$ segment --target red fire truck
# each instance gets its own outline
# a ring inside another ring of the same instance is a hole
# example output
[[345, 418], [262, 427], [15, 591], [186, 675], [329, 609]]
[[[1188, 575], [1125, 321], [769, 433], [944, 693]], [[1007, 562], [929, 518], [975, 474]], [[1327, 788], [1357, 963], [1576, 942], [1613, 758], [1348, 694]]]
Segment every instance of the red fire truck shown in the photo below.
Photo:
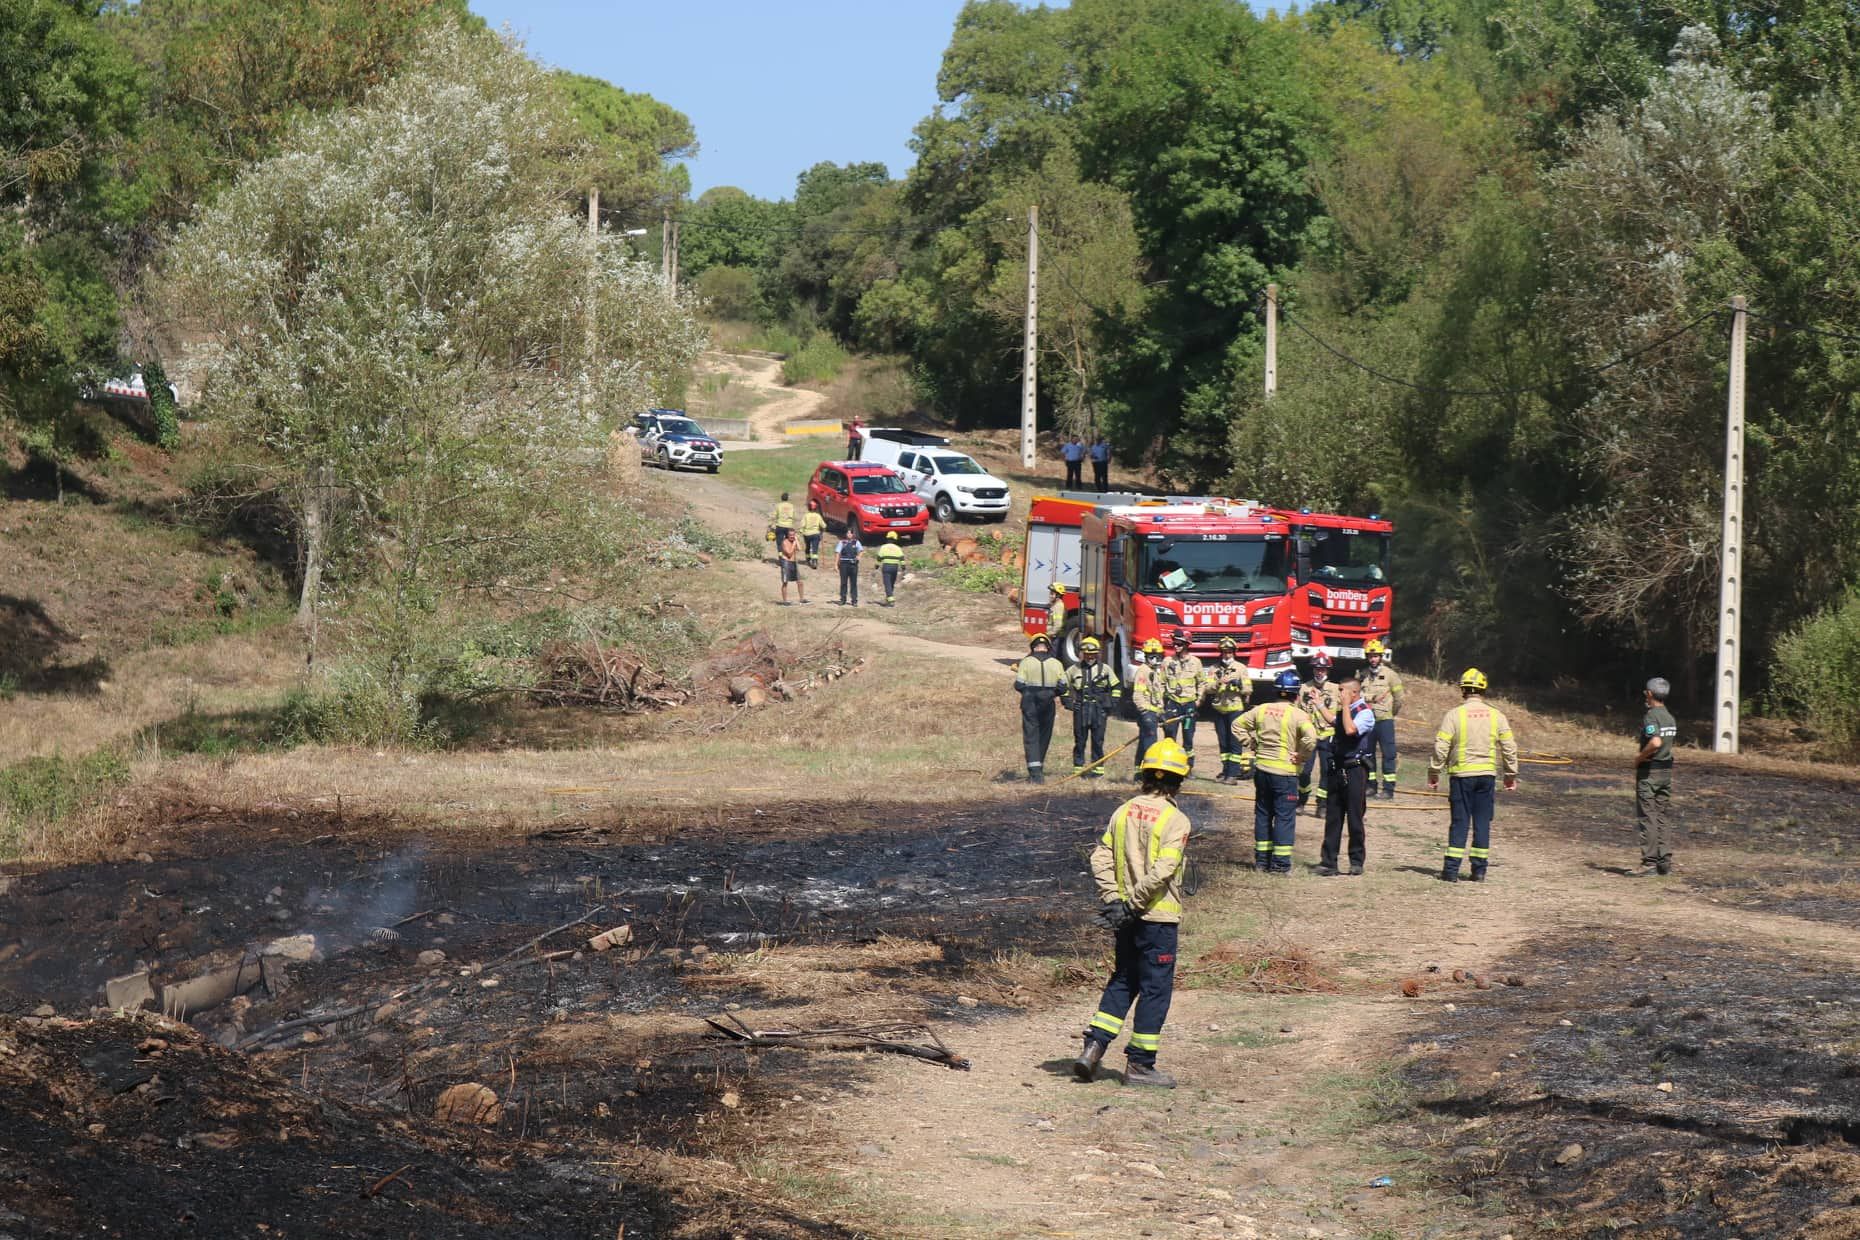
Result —
[[1386, 564], [1392, 525], [1386, 521], [1268, 508], [1255, 502], [1213, 498], [1063, 493], [1035, 498], [1030, 509], [1022, 582], [1023, 630], [1029, 635], [1046, 631], [1054, 592], [1063, 595], [1066, 619], [1054, 647], [1065, 662], [1076, 660], [1078, 637], [1093, 632], [1108, 639], [1114, 667], [1127, 674], [1135, 651], [1151, 636], [1169, 643], [1177, 629], [1190, 633], [1192, 651], [1205, 659], [1217, 658], [1219, 639], [1232, 636], [1253, 680], [1265, 681], [1320, 650], [1336, 659], [1360, 658], [1364, 641], [1388, 635], [1392, 604]]

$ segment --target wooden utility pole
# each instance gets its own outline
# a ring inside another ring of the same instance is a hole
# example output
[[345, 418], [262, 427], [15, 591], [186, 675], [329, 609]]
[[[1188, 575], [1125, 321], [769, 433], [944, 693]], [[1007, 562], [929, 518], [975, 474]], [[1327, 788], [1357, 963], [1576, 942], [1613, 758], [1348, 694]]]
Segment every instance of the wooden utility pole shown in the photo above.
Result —
[[1023, 468], [1032, 468], [1035, 463], [1035, 447], [1037, 392], [1038, 266], [1039, 252], [1038, 209], [1036, 204], [1029, 207], [1028, 225], [1026, 305], [1024, 334], [1021, 427], [1021, 454]]
[[1278, 302], [1279, 286], [1275, 283], [1268, 283], [1266, 290], [1265, 315], [1265, 344], [1264, 395], [1269, 399], [1276, 393], [1276, 375], [1278, 320]]
[[1741, 566], [1745, 433], [1745, 385], [1747, 301], [1742, 295], [1733, 298], [1726, 435], [1723, 516], [1721, 536], [1721, 581], [1718, 635], [1714, 748], [1719, 753], [1738, 753], [1739, 747], [1741, 628]]

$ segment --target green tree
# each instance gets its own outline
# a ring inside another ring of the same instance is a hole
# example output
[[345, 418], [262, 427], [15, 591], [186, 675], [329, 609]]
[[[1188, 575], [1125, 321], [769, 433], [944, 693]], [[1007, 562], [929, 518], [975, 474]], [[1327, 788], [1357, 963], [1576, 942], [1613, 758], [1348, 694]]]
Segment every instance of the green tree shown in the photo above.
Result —
[[661, 209], [681, 201], [689, 189], [688, 172], [669, 161], [687, 159], [697, 154], [698, 141], [688, 116], [646, 94], [630, 92], [591, 76], [558, 71], [555, 82], [568, 101], [572, 115], [593, 146], [595, 159], [590, 183], [600, 190], [602, 208], [615, 214], [629, 226], [643, 226], [657, 217]]
[[300, 127], [285, 151], [251, 169], [178, 237], [162, 278], [174, 314], [213, 331], [202, 405], [225, 426], [242, 466], [286, 496], [295, 513], [304, 563], [301, 613], [313, 629], [325, 588], [372, 688], [402, 722], [410, 719], [446, 642], [451, 605], [466, 597], [549, 596], [563, 578], [620, 571], [635, 560], [620, 538], [625, 519], [602, 475], [615, 412], [638, 408], [682, 384], [703, 338], [688, 314], [612, 237], [595, 247], [564, 202], [585, 179], [590, 153], [546, 75], [513, 48], [444, 26], [424, 34], [407, 67], [359, 107]]

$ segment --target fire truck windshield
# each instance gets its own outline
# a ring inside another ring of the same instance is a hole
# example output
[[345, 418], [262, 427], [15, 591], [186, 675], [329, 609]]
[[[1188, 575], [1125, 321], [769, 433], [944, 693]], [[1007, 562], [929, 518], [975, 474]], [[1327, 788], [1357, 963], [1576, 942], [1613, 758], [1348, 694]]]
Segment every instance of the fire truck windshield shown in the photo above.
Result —
[[1310, 580], [1357, 585], [1383, 585], [1388, 583], [1387, 561], [1389, 540], [1386, 535], [1330, 530], [1311, 530]]
[[1162, 540], [1142, 543], [1142, 570], [1138, 576], [1143, 588], [1182, 594], [1234, 594], [1255, 595], [1283, 593], [1290, 569], [1285, 538], [1231, 537]]

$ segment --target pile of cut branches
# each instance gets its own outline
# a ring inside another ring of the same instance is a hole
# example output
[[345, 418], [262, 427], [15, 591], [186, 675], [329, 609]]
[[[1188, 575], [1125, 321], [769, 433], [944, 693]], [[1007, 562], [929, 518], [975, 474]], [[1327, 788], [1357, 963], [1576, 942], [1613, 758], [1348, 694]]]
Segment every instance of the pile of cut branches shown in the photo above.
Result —
[[629, 714], [681, 705], [691, 697], [689, 691], [658, 672], [632, 651], [607, 644], [591, 634], [580, 639], [554, 642], [544, 647], [536, 656], [537, 678], [528, 691], [533, 699], [551, 705], [582, 705]]

